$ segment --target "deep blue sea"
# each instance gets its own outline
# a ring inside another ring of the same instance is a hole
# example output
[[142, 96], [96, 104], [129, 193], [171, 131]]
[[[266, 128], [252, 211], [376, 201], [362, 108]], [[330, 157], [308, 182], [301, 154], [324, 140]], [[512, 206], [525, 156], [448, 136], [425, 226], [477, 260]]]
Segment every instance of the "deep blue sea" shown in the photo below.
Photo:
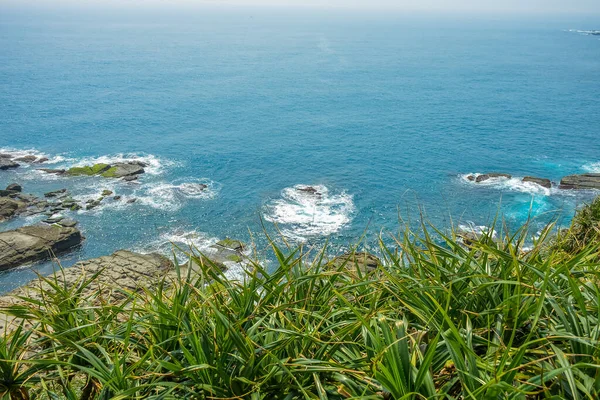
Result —
[[[138, 202], [108, 201], [98, 209], [72, 213], [87, 239], [81, 249], [62, 258], [65, 266], [82, 259], [109, 254], [120, 248], [168, 252], [171, 242], [204, 246], [227, 236], [250, 242], [258, 232], [258, 248], [264, 248], [261, 221], [271, 231], [275, 222], [290, 243], [316, 243], [328, 238], [337, 246], [351, 245], [367, 230], [367, 248], [381, 231], [396, 232], [403, 226], [398, 219], [419, 220], [419, 206], [429, 221], [445, 228], [452, 223], [485, 227], [499, 212], [513, 229], [533, 216], [538, 226], [560, 216], [565, 224], [577, 206], [595, 194], [541, 188], [519, 182], [527, 174], [558, 180], [568, 174], [600, 170], [600, 38], [576, 30], [600, 29], [598, 20], [580, 17], [434, 16], [395, 13], [379, 14], [333, 10], [205, 9], [139, 13], [28, 11], [0, 8], [0, 152], [44, 154], [51, 159], [47, 167], [53, 168], [138, 158], [151, 164], [137, 185], [100, 178], [65, 178], [44, 174], [29, 166], [0, 174], [0, 188], [12, 182], [22, 183], [25, 192], [41, 195], [52, 189], [68, 188], [76, 199], [96, 198], [104, 188]], [[0, 275], [0, 292], [10, 289], [34, 276], [28, 267]], [[516, 178], [476, 185], [464, 179], [467, 173], [508, 172]], [[0, 225], [2, 230], [37, 222], [41, 217], [19, 218]], [[293, 189], [298, 185], [313, 185], [323, 193], [318, 200]], [[198, 191], [198, 183], [208, 184], [208, 190]], [[33, 266], [47, 272], [48, 264]]]

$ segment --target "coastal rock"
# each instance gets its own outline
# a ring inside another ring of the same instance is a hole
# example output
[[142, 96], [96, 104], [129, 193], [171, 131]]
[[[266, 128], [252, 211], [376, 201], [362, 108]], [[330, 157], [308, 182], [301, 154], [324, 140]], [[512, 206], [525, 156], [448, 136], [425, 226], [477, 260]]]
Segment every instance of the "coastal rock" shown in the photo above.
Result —
[[11, 218], [15, 215], [21, 206], [20, 203], [12, 199], [5, 197], [0, 197], [0, 223]]
[[[89, 296], [100, 290], [103, 296], [113, 303], [125, 297], [123, 291], [135, 291], [154, 286], [163, 278], [173, 271], [173, 263], [164, 256], [157, 254], [141, 254], [120, 249], [111, 255], [79, 262], [71, 267], [64, 270], [49, 278], [58, 280], [60, 284], [71, 286], [79, 284], [84, 276], [88, 278], [98, 273], [97, 277], [92, 284], [85, 288], [85, 295]], [[0, 296], [0, 306], [18, 303], [19, 299], [15, 296], [27, 296], [37, 299], [41, 298], [40, 289], [51, 290], [50, 285], [42, 280], [36, 279], [24, 286], [4, 296]]]
[[522, 179], [522, 182], [531, 182], [546, 188], [551, 188], [552, 184], [550, 180], [545, 178], [541, 178], [529, 176], [527, 176]]
[[138, 176], [136, 175], [132, 175], [134, 176], [126, 176], [121, 179], [124, 181], [129, 182], [133, 182], [138, 180]]
[[563, 178], [560, 182], [559, 189], [577, 189], [581, 190], [590, 189], [595, 189], [600, 190], [600, 173], [586, 173], [588, 174], [573, 175], [567, 176]]
[[68, 227], [71, 228], [75, 227], [78, 223], [78, 221], [72, 219], [64, 218], [66, 219], [62, 219], [57, 223], [60, 225], [64, 227]]
[[101, 174], [111, 169], [111, 167], [109, 164], [99, 163], [92, 166], [73, 167], [68, 169], [65, 174], [72, 176], [92, 176]]
[[55, 169], [45, 168], [41, 168], [36, 170], [44, 172], [46, 173], [60, 175], [65, 174], [66, 170], [62, 169]]
[[78, 229], [74, 228], [70, 228], [53, 225], [35, 225], [33, 226], [27, 226], [14, 230], [0, 233], [0, 270], [10, 269], [26, 263], [38, 261], [51, 258], [54, 254], [58, 254], [68, 250], [82, 243], [83, 237]]
[[117, 164], [112, 167], [101, 175], [105, 177], [119, 178], [123, 178], [129, 176], [133, 176], [141, 174], [145, 172], [144, 168], [140, 165], [136, 164], [129, 164]]
[[127, 204], [131, 204], [136, 202], [137, 200], [137, 198], [132, 198], [127, 200]]
[[37, 157], [33, 155], [26, 155], [28, 156], [18, 157], [20, 158], [15, 158], [14, 161], [16, 161], [28, 163], [32, 163], [36, 161], [37, 159]]
[[508, 179], [512, 178], [512, 175], [508, 174], [500, 173], [489, 173], [485, 174], [479, 175], [475, 177], [475, 182], [479, 183], [490, 179], [499, 178], [503, 178]]
[[0, 159], [11, 159], [14, 157], [10, 154], [6, 153], [0, 153]]
[[42, 157], [38, 159], [33, 163], [39, 164], [44, 163], [50, 160], [46, 157]]
[[57, 197], [66, 193], [67, 191], [67, 189], [62, 189], [58, 190], [45, 193], [44, 195], [46, 198], [50, 198]]
[[116, 196], [115, 197], [114, 195], [113, 200], [117, 201], [121, 200], [122, 196], [118, 195]]
[[345, 270], [353, 276], [357, 275], [359, 270], [362, 275], [374, 271], [381, 263], [380, 259], [376, 256], [372, 254], [364, 252], [359, 252], [357, 253], [346, 253], [333, 259], [327, 264], [328, 268], [336, 270], [340, 269], [343, 266]]
[[104, 197], [105, 197], [109, 196], [113, 194], [113, 191], [109, 190], [103, 190], [101, 195]]
[[22, 189], [21, 185], [14, 183], [10, 184], [6, 187], [6, 189], [7, 191], [20, 192], [22, 191]]
[[21, 165], [15, 162], [10, 159], [6, 158], [0, 158], [0, 170], [5, 170], [17, 168]]
[[317, 189], [311, 186], [308, 186], [304, 187], [296, 188], [297, 191], [303, 192], [311, 195], [320, 196], [321, 194]]

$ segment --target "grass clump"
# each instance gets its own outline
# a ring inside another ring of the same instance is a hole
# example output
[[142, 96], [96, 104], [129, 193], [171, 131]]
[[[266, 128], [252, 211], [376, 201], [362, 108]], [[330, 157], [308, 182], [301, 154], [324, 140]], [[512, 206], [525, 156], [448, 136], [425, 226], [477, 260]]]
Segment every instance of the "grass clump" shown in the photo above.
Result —
[[525, 251], [526, 228], [496, 240], [484, 235], [466, 244], [435, 229], [404, 233], [389, 246], [380, 241], [380, 262], [367, 269], [348, 265], [367, 256], [346, 257], [347, 262], [328, 263], [327, 248], [312, 252], [270, 244], [276, 267], [267, 269], [257, 261], [252, 261], [242, 281], [227, 279], [221, 270], [210, 265], [200, 254], [190, 254], [191, 261], [201, 268], [197, 272], [179, 273], [176, 280], [159, 282], [154, 290], [127, 293], [126, 300], [118, 304], [106, 303], [100, 295], [82, 295], [97, 277], [88, 277], [69, 287], [57, 283], [38, 300], [23, 298], [23, 304], [5, 308], [4, 312], [27, 321], [27, 327], [12, 331], [0, 346], [6, 373], [0, 391], [7, 398], [100, 399], [477, 399], [595, 399], [600, 397], [600, 305], [598, 245], [591, 243], [569, 256], [549, 247], [551, 226]]
[[578, 210], [572, 221], [571, 226], [567, 229], [559, 232], [554, 245], [555, 249], [563, 251], [570, 254], [577, 253], [581, 251], [591, 244], [600, 242], [600, 195], [590, 203], [585, 205]]

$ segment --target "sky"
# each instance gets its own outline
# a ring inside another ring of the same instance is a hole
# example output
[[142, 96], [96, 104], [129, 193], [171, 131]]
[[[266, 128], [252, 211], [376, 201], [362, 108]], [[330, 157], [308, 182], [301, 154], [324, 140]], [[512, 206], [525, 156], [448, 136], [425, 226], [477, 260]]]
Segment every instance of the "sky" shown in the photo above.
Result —
[[167, 7], [211, 5], [232, 6], [259, 6], [338, 8], [379, 10], [383, 9], [412, 11], [494, 13], [537, 14], [559, 13], [590, 14], [600, 15], [600, 0], [0, 0], [0, 7], [4, 6], [21, 7], [50, 6], [54, 7], [61, 6], [116, 8], [135, 7]]

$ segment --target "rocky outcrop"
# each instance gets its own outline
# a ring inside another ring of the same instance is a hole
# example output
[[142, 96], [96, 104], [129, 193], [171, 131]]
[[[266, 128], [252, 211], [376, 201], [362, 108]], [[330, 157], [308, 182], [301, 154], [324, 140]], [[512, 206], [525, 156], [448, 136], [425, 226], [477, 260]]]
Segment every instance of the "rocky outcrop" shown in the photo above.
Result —
[[330, 269], [338, 270], [343, 267], [351, 276], [357, 276], [359, 270], [361, 275], [370, 273], [377, 269], [381, 262], [379, 258], [372, 254], [364, 252], [359, 252], [355, 253], [347, 253], [334, 258], [328, 262], [327, 267]]
[[16, 158], [13, 160], [15, 161], [28, 163], [32, 163], [36, 161], [37, 159], [37, 157], [33, 155], [26, 155], [28, 156], [24, 156]]
[[22, 186], [16, 183], [11, 183], [13, 184], [9, 184], [6, 188], [6, 191], [13, 192], [21, 192], [22, 190]]
[[74, 176], [101, 176], [109, 178], [126, 178], [126, 180], [130, 180], [134, 177], [145, 172], [143, 165], [145, 163], [135, 162], [130, 163], [120, 163], [112, 165], [101, 163], [90, 166], [76, 167], [72, 167], [64, 172], [65, 175]]
[[19, 202], [7, 197], [0, 197], [0, 222], [5, 221], [15, 216], [22, 207], [22, 204]]
[[17, 168], [21, 165], [17, 163], [8, 158], [0, 158], [0, 170], [7, 170]]
[[304, 186], [306, 187], [302, 187], [296, 188], [297, 191], [305, 193], [316, 196], [321, 196], [321, 193], [315, 188], [311, 186]]
[[474, 181], [478, 183], [486, 181], [490, 179], [494, 179], [501, 178], [508, 179], [512, 178], [512, 175], [503, 173], [486, 173], [488, 174], [472, 175], [467, 176], [468, 181]]
[[533, 183], [546, 188], [550, 188], [552, 187], [552, 183], [549, 179], [543, 178], [534, 177], [530, 176], [527, 176], [522, 179], [522, 182], [528, 182]]
[[593, 189], [600, 190], [600, 173], [588, 173], [586, 174], [574, 175], [570, 175], [563, 178], [562, 179], [559, 186], [560, 189], [578, 189], [583, 190], [588, 189]]
[[0, 270], [6, 270], [27, 263], [48, 259], [57, 254], [61, 253], [81, 244], [83, 237], [78, 229], [53, 225], [35, 225], [31, 226], [27, 226], [10, 231], [0, 232]]

